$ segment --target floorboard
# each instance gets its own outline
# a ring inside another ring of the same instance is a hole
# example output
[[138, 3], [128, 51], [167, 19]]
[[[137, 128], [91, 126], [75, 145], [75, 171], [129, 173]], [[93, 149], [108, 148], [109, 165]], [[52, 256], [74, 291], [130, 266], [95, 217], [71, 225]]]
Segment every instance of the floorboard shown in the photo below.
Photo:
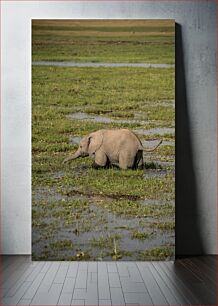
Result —
[[2, 301], [0, 301], [0, 305], [116, 305], [163, 305], [217, 305], [217, 256], [201, 256], [181, 258], [173, 262], [57, 262], [32, 262], [30, 256], [1, 256], [1, 269], [2, 273], [1, 282], [1, 289]]

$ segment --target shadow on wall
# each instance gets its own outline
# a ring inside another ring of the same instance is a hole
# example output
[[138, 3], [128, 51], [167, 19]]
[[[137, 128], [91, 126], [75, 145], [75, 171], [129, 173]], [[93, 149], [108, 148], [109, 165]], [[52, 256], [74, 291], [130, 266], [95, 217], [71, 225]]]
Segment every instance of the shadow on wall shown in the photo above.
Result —
[[190, 118], [188, 106], [188, 101], [190, 103], [187, 98], [185, 74], [183, 45], [182, 40], [182, 29], [180, 25], [176, 23], [176, 102], [176, 257], [183, 255], [196, 255], [205, 254], [203, 239], [201, 235], [199, 215], [199, 211], [197, 193], [197, 187], [193, 156], [193, 145], [190, 124]]

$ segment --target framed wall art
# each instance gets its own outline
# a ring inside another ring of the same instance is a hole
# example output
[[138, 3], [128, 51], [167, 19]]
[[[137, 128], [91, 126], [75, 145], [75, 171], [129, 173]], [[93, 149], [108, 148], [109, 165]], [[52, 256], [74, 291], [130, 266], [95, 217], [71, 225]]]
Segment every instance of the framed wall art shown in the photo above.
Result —
[[117, 260], [122, 261], [173, 260], [175, 251], [175, 20], [47, 20], [32, 20], [32, 256], [34, 260], [101, 260], [106, 261]]

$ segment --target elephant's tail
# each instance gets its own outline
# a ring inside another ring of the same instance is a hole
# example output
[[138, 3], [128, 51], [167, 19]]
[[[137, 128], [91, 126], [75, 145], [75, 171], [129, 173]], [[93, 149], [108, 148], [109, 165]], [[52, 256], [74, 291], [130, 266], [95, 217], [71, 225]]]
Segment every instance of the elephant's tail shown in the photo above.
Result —
[[143, 146], [143, 151], [148, 152], [152, 152], [159, 147], [162, 142], [162, 140], [159, 141], [159, 142], [155, 147], [151, 148], [147, 149], [149, 148], [144, 148]]

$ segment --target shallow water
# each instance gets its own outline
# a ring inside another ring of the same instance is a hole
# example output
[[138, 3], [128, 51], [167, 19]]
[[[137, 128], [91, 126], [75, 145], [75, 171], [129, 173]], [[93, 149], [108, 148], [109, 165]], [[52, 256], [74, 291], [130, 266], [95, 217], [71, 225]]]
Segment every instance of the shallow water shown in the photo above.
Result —
[[160, 105], [158, 106], [170, 107], [175, 108], [175, 100], [168, 100], [164, 101], [159, 101], [156, 103], [154, 103], [155, 106]]
[[[138, 201], [141, 203], [139, 204], [146, 205], [159, 205], [166, 204], [166, 201], [165, 201], [158, 199], [146, 199]], [[173, 205], [174, 205], [174, 201], [168, 201], [167, 199], [167, 203]]]
[[157, 177], [166, 176], [169, 172], [166, 170], [161, 170], [145, 169], [144, 174], [144, 178], [151, 177]]
[[[89, 114], [81, 112], [77, 112], [69, 115], [66, 117], [72, 120], [79, 120], [95, 122], [106, 123], [113, 123], [111, 122], [120, 123], [136, 123], [140, 125], [149, 123], [147, 122], [149, 121], [145, 121], [138, 119], [115, 119], [108, 117], [99, 115]], [[147, 129], [143, 129], [139, 128], [140, 129], [134, 129], [133, 132], [140, 135], [154, 135], [158, 134], [158, 135], [162, 136], [166, 134], [175, 134], [175, 128], [162, 127], [158, 127], [158, 128]], [[74, 144], [78, 144], [81, 138], [79, 137], [74, 137], [71, 143]], [[166, 142], [167, 141], [163, 142], [163, 145], [175, 145], [175, 141], [170, 141]], [[136, 117], [133, 118], [137, 118], [137, 115]]]
[[[159, 140], [141, 140], [142, 144], [145, 148], [150, 148], [154, 147], [158, 144]], [[175, 146], [175, 141], [167, 141], [163, 140], [161, 144], [161, 146]]]
[[120, 67], [133, 67], [138, 68], [136, 67], [143, 68], [172, 68], [175, 66], [171, 64], [164, 64], [144, 63], [116, 63], [92, 62], [72, 62], [74, 61], [69, 62], [59, 61], [61, 62], [51, 61], [34, 61], [33, 60], [32, 65], [41, 66], [49, 66], [68, 67], [109, 67], [113, 68]]
[[70, 144], [77, 144], [77, 146], [80, 142], [82, 138], [83, 137], [76, 136], [75, 137], [71, 137], [69, 141]]
[[[53, 190], [46, 188], [43, 188], [36, 190], [38, 195], [41, 193], [41, 197], [37, 196], [35, 200], [47, 199], [47, 201], [58, 200], [82, 199], [89, 202], [89, 210], [83, 212], [78, 222], [78, 234], [75, 234], [75, 225], [67, 225], [63, 219], [51, 217], [50, 212], [49, 213], [50, 218], [46, 216], [46, 212], [43, 221], [49, 224], [54, 222], [55, 226], [50, 236], [46, 234], [43, 229], [33, 229], [33, 252], [36, 257], [42, 255], [44, 249], [48, 252], [47, 257], [48, 260], [57, 259], [61, 257], [74, 256], [81, 250], [86, 254], [89, 254], [92, 258], [100, 260], [111, 260], [111, 255], [108, 255], [108, 252], [113, 252], [113, 248], [103, 244], [103, 247], [91, 245], [91, 240], [116, 234], [120, 235], [121, 239], [116, 240], [118, 251], [132, 251], [131, 256], [127, 255], [123, 256], [121, 260], [138, 260], [137, 251], [147, 250], [151, 248], [174, 243], [174, 232], [164, 232], [160, 230], [152, 228], [151, 224], [160, 220], [156, 217], [149, 217], [143, 218], [133, 217], [117, 216], [110, 212], [100, 206], [101, 201], [104, 201], [105, 197], [95, 196], [73, 195], [69, 197], [65, 196], [61, 196]], [[50, 243], [64, 240], [66, 239], [72, 241], [74, 247], [69, 249], [67, 248], [63, 250], [51, 250], [49, 246]], [[131, 234], [134, 229], [140, 232], [145, 232], [150, 234], [149, 238], [142, 240], [131, 238]], [[162, 200], [141, 200], [137, 202], [143, 205], [160, 205]], [[91, 226], [91, 230], [84, 231], [82, 225], [85, 220]], [[167, 220], [172, 221], [175, 219], [167, 217]], [[40, 209], [34, 204], [34, 210]], [[52, 208], [58, 212], [59, 207]], [[94, 217], [90, 217], [90, 213], [95, 215]], [[45, 233], [47, 238], [42, 238]], [[163, 218], [160, 219], [163, 223]], [[46, 207], [42, 208], [46, 210]]]
[[[143, 251], [148, 250], [154, 248], [158, 246], [159, 247], [166, 245], [166, 240], [167, 242], [167, 243], [172, 244], [174, 243], [174, 237], [171, 236], [173, 235], [167, 232], [162, 232], [155, 230], [151, 236], [151, 238], [144, 241], [139, 240], [135, 239], [129, 239], [128, 237], [124, 237], [124, 238], [121, 243], [121, 246], [123, 250], [128, 251], [128, 250]], [[126, 260], [125, 257], [124, 260]]]
[[131, 119], [115, 119], [108, 117], [100, 115], [89, 114], [87, 113], [82, 112], [78, 112], [69, 115], [66, 117], [72, 120], [79, 120], [95, 122], [104, 123], [138, 123], [139, 125], [147, 123], [146, 122], [146, 121]]
[[[149, 123], [147, 122], [149, 121], [144, 121], [140, 119], [135, 116], [134, 119], [115, 119], [105, 116], [100, 115], [90, 114], [83, 112], [77, 112], [66, 116], [68, 119], [73, 120], [79, 120], [95, 122], [104, 123], [136, 123], [140, 125]], [[158, 134], [158, 135], [162, 136], [166, 134], [174, 134], [175, 132], [175, 128], [162, 127], [158, 127], [158, 128], [145, 129], [139, 128], [133, 130], [136, 134], [143, 135], [154, 135]], [[74, 137], [72, 143], [77, 145], [80, 139], [79, 137]], [[174, 145], [174, 144], [173, 140], [172, 142], [168, 142], [169, 145]], [[165, 144], [167, 144], [166, 141]]]
[[52, 174], [53, 179], [54, 178], [60, 178], [65, 176], [65, 175], [64, 171], [59, 171]]
[[144, 135], [152, 135], [157, 134], [162, 136], [166, 134], [174, 134], [175, 132], [175, 128], [159, 127], [158, 128], [144, 129], [136, 129], [133, 131], [137, 134]]
[[[69, 197], [59, 192], [53, 188], [43, 187], [39, 188], [36, 188], [33, 193], [32, 197], [35, 202], [40, 201], [60, 201], [60, 200], [64, 201], [69, 200]], [[85, 200], [88, 198], [84, 195], [75, 193], [71, 195], [70, 199], [81, 200]]]
[[57, 201], [65, 199], [66, 197], [61, 194], [56, 192], [54, 188], [42, 187], [41, 188], [37, 188], [33, 191], [32, 195], [32, 199], [37, 202], [37, 201], [46, 200], [53, 201]]
[[167, 167], [168, 166], [175, 167], [175, 161], [164, 161], [156, 160], [152, 160], [152, 162], [156, 164], [165, 167], [163, 166]]

